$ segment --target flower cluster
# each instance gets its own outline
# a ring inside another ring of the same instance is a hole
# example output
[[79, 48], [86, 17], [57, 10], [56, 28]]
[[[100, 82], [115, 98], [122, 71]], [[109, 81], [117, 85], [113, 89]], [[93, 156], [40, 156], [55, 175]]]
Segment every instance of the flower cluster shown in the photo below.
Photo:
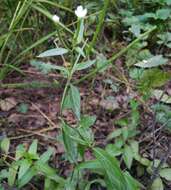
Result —
[[[83, 6], [80, 5], [80, 7], [79, 5], [75, 11], [75, 15], [79, 18], [85, 18], [85, 17], [87, 14], [87, 9], [85, 8], [84, 10]], [[60, 21], [60, 17], [56, 15], [54, 15], [53, 14], [52, 19], [55, 23], [59, 23]]]

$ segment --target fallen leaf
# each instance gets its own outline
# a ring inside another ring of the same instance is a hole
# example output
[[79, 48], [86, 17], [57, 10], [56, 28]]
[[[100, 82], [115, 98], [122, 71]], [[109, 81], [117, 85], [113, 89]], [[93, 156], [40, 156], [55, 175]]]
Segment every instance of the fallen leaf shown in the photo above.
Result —
[[15, 107], [17, 104], [16, 100], [14, 99], [16, 98], [11, 97], [9, 98], [7, 98], [3, 100], [0, 100], [0, 109], [3, 111], [8, 111]]

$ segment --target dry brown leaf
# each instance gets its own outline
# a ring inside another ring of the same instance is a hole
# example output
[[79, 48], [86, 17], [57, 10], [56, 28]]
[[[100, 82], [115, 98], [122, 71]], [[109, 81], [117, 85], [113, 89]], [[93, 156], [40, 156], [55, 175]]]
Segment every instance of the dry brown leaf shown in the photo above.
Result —
[[11, 97], [1, 100], [0, 101], [0, 109], [3, 111], [8, 111], [15, 107], [17, 104], [17, 102], [15, 98]]

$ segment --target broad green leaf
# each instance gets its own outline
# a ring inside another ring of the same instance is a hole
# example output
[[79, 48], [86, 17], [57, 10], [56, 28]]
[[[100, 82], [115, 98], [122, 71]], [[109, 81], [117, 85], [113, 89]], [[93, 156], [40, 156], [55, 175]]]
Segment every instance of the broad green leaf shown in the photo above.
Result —
[[26, 151], [25, 146], [24, 148], [23, 144], [19, 144], [16, 149], [15, 158], [17, 160], [18, 160], [24, 156], [24, 154]]
[[161, 178], [157, 177], [159, 178], [155, 179], [151, 187], [151, 190], [164, 190], [163, 182], [162, 182]]
[[24, 186], [28, 183], [29, 183], [29, 182], [37, 173], [34, 167], [33, 167], [31, 168], [30, 168], [18, 182], [18, 187], [20, 188]]
[[137, 38], [140, 34], [141, 30], [140, 24], [132, 24], [130, 29], [129, 29]]
[[118, 156], [122, 154], [123, 153], [122, 149], [115, 146], [115, 144], [109, 144], [107, 145], [105, 150], [111, 155], [114, 156]]
[[36, 170], [36, 171], [41, 173], [48, 177], [52, 177], [56, 175], [56, 173], [55, 169], [51, 168], [48, 164], [43, 162], [39, 160], [37, 162], [36, 161], [34, 166]]
[[170, 16], [171, 10], [169, 9], [163, 9], [165, 8], [157, 10], [156, 15], [157, 18], [163, 20], [165, 20], [169, 18]]
[[116, 129], [108, 135], [107, 140], [111, 140], [114, 139], [122, 134], [122, 129]]
[[37, 57], [41, 58], [55, 56], [63, 55], [69, 52], [68, 51], [68, 50], [64, 48], [53, 48], [55, 49], [51, 49], [46, 51], [42, 53], [38, 56]]
[[129, 131], [128, 127], [123, 127], [122, 130], [122, 136], [124, 141], [126, 141], [128, 139]]
[[92, 116], [84, 115], [86, 116], [82, 116], [80, 121], [79, 124], [80, 127], [88, 128], [92, 126], [95, 122], [96, 120], [96, 116]]
[[32, 163], [33, 162], [28, 161], [30, 160], [24, 159], [25, 160], [20, 160], [19, 164], [20, 162], [19, 166], [20, 164], [18, 175], [18, 179], [19, 181], [28, 170], [30, 167]]
[[78, 120], [80, 120], [80, 94], [78, 88], [72, 85], [70, 85], [70, 88], [68, 93], [69, 93], [71, 105], [72, 105], [72, 109]]
[[23, 114], [26, 114], [27, 113], [29, 108], [28, 104], [24, 103], [22, 103], [17, 107], [17, 111]]
[[70, 88], [69, 88], [67, 96], [65, 98], [64, 103], [62, 108], [63, 110], [66, 109], [72, 109], [72, 110], [79, 121], [80, 119], [80, 94], [78, 88], [72, 85], [70, 85]]
[[77, 127], [77, 130], [82, 139], [87, 143], [87, 145], [91, 146], [91, 144], [92, 144], [94, 140], [94, 136], [92, 131], [93, 130], [82, 127], [79, 127], [78, 129]]
[[29, 63], [36, 68], [36, 69], [40, 71], [44, 74], [47, 74], [52, 71], [55, 70], [61, 71], [65, 73], [66, 74], [68, 74], [68, 71], [65, 67], [61, 66], [54, 65], [50, 63], [46, 63], [41, 61], [33, 60]]
[[77, 162], [77, 155], [78, 157], [77, 148], [77, 144], [71, 137], [71, 133], [73, 134], [73, 131], [71, 132], [72, 128], [71, 130], [70, 128], [67, 124], [63, 123], [62, 128], [63, 130], [62, 131], [63, 141], [66, 153], [69, 160], [69, 161], [75, 163], [73, 162]]
[[94, 148], [93, 151], [97, 159], [101, 165], [102, 169], [104, 169], [106, 177], [107, 177], [108, 181], [108, 187], [110, 187], [110, 190], [118, 189], [119, 190], [124, 190], [128, 187], [126, 187], [126, 182], [123, 174], [120, 168], [119, 167], [118, 161], [113, 157], [105, 151], [99, 148]]
[[54, 151], [54, 148], [50, 148], [52, 147], [48, 148], [48, 150], [41, 155], [39, 160], [44, 163], [47, 163], [45, 162], [49, 161], [50, 158]]
[[125, 190], [140, 190], [140, 188], [141, 186], [143, 190], [144, 189], [142, 185], [136, 180], [127, 172], [124, 172], [125, 179], [127, 184], [127, 189]]
[[37, 155], [37, 150], [38, 140], [37, 139], [33, 141], [29, 148], [28, 153], [33, 155]]
[[137, 66], [143, 68], [149, 68], [156, 67], [161, 65], [165, 65], [166, 64], [168, 60], [161, 55], [156, 55], [158, 56], [153, 56], [153, 57], [146, 60], [144, 60], [140, 62], [135, 64], [135, 66]]
[[7, 138], [6, 138], [2, 139], [2, 141], [0, 143], [1, 150], [7, 154], [8, 154], [9, 149], [10, 145], [10, 140]]
[[12, 164], [10, 166], [8, 173], [8, 184], [11, 186], [13, 186], [15, 182], [18, 169], [18, 163], [16, 162], [12, 162]]
[[96, 60], [90, 60], [85, 62], [79, 63], [77, 64], [75, 70], [82, 70], [86, 69], [96, 63]]
[[165, 169], [161, 169], [159, 173], [160, 175], [160, 177], [164, 178], [169, 181], [171, 181], [171, 168], [163, 168]]
[[155, 68], [153, 69], [151, 69], [145, 70], [141, 76], [140, 81], [139, 79], [139, 84], [141, 88], [146, 90], [149, 89], [163, 86], [164, 85], [171, 79], [171, 74], [168, 72], [162, 71], [161, 69]]
[[136, 157], [139, 153], [139, 142], [134, 140], [131, 140], [129, 143], [133, 153], [134, 157]]
[[101, 165], [98, 160], [88, 160], [90, 161], [86, 161], [81, 163], [77, 165], [77, 169], [79, 170], [88, 169], [93, 170], [97, 170], [101, 169]]
[[126, 145], [124, 147], [123, 154], [123, 158], [125, 163], [129, 170], [131, 168], [133, 159], [133, 152], [130, 146]]
[[155, 96], [156, 99], [161, 101], [162, 102], [167, 104], [171, 104], [171, 96], [168, 95], [161, 90], [155, 90], [151, 93]]
[[171, 5], [171, 0], [166, 0], [167, 5]]
[[0, 181], [3, 179], [9, 178], [8, 177], [9, 174], [7, 169], [1, 169], [0, 174]]

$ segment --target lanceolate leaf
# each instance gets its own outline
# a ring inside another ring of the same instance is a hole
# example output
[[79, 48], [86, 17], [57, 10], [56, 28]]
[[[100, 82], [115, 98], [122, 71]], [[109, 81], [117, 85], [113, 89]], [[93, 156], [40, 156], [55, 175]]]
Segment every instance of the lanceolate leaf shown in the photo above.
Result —
[[8, 154], [9, 149], [10, 145], [10, 140], [8, 138], [4, 138], [0, 143], [1, 150], [7, 154]]
[[171, 168], [163, 168], [165, 169], [161, 169], [160, 173], [159, 173], [161, 177], [167, 179], [165, 180], [171, 181]]
[[65, 54], [69, 51], [68, 50], [64, 48], [53, 48], [55, 49], [51, 49], [44, 52], [39, 55], [38, 57], [41, 58], [55, 56], [57, 56]]
[[34, 140], [30, 146], [28, 152], [29, 153], [35, 155], [37, 154], [37, 150], [38, 140]]
[[66, 73], [64, 74], [68, 74], [68, 71], [65, 67], [61, 66], [54, 65], [50, 63], [46, 63], [42, 61], [40, 61], [32, 60], [30, 64], [36, 68], [36, 69], [41, 71], [43, 74], [47, 74], [52, 71], [55, 70], [61, 71]]
[[86, 69], [96, 63], [96, 60], [91, 60], [77, 64], [75, 70], [82, 70]]
[[71, 83], [70, 88], [68, 91], [68, 93], [66, 97], [65, 96], [64, 104], [62, 109], [72, 109], [72, 110], [79, 121], [80, 119], [80, 94], [78, 88], [74, 86]]
[[162, 182], [161, 178], [157, 177], [159, 178], [155, 179], [152, 185], [151, 190], [164, 190], [163, 182]]
[[13, 162], [10, 167], [9, 169], [8, 178], [8, 184], [11, 186], [13, 186], [15, 182], [18, 169], [18, 165], [17, 162]]
[[123, 174], [119, 166], [118, 162], [115, 158], [110, 155], [105, 151], [99, 148], [94, 148], [94, 153], [97, 159], [100, 163], [102, 168], [104, 169], [106, 177], [108, 180], [108, 186], [110, 189], [108, 190], [123, 190], [127, 189], [126, 182]]
[[143, 60], [143, 61], [136, 64], [134, 65], [142, 68], [150, 68], [155, 67], [166, 64], [168, 60], [161, 55], [156, 55], [158, 56], [153, 56], [152, 58], [145, 60]]
[[27, 172], [31, 165], [32, 164], [29, 160], [25, 159], [20, 161], [20, 166], [18, 174], [18, 179], [20, 180], [26, 172]]
[[132, 164], [133, 158], [133, 152], [130, 146], [126, 145], [125, 146], [123, 152], [123, 158], [126, 165], [130, 170]]
[[140, 187], [143, 187], [140, 183], [133, 178], [128, 172], [125, 172], [124, 174], [127, 184], [127, 190], [140, 190]]
[[62, 127], [63, 129], [62, 133], [63, 139], [63, 141], [66, 153], [70, 162], [77, 162], [77, 146], [76, 141], [75, 143], [71, 137], [70, 138], [70, 133], [68, 131], [70, 130], [66, 130], [70, 127], [66, 124], [64, 122]]
[[18, 187], [20, 188], [27, 184], [37, 173], [34, 167], [33, 167], [29, 169], [25, 174], [18, 182]]

